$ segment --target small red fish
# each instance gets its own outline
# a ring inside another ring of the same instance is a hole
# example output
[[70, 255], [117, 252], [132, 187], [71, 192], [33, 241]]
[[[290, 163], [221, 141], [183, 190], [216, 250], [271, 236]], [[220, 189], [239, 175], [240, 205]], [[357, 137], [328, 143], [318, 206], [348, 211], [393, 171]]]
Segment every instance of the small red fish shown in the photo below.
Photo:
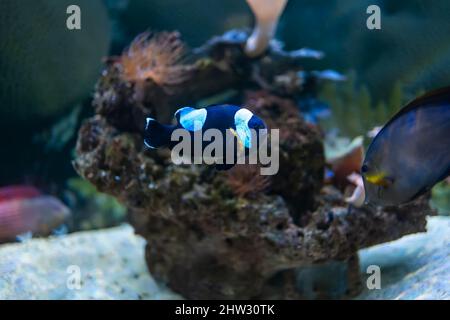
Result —
[[61, 201], [54, 197], [50, 196], [37, 196], [37, 197], [25, 199], [16, 199], [0, 202], [0, 243], [14, 241], [18, 235], [30, 232], [34, 235], [42, 236], [46, 236], [51, 234], [53, 230], [65, 222], [71, 212]]
[[5, 187], [0, 188], [0, 203], [5, 201], [17, 199], [25, 199], [37, 197], [41, 195], [40, 191], [34, 187], [30, 186], [24, 186], [19, 185], [15, 186], [11, 186]]

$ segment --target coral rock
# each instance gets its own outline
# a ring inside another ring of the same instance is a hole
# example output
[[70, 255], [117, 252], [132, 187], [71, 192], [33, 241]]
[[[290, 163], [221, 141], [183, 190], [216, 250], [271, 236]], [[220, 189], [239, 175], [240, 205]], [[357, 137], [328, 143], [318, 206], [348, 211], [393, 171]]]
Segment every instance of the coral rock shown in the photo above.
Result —
[[[81, 176], [90, 181], [100, 190], [116, 197], [128, 208], [132, 225], [147, 240], [146, 258], [149, 269], [156, 279], [164, 281], [174, 290], [187, 298], [261, 298], [274, 296], [277, 286], [283, 297], [292, 296], [292, 277], [282, 275], [304, 266], [324, 263], [331, 260], [353, 261], [358, 249], [396, 239], [406, 234], [424, 231], [426, 214], [430, 212], [427, 198], [422, 198], [411, 204], [400, 208], [376, 209], [363, 208], [350, 210], [341, 192], [331, 187], [323, 187], [324, 155], [322, 139], [318, 129], [306, 123], [300, 116], [293, 99], [281, 97], [267, 91], [248, 91], [241, 102], [265, 120], [269, 128], [280, 129], [280, 171], [267, 182], [256, 181], [259, 187], [251, 190], [235, 177], [230, 179], [231, 172], [220, 172], [203, 165], [174, 165], [165, 150], [145, 150], [142, 135], [145, 115], [156, 114], [159, 120], [170, 114], [174, 107], [168, 101], [188, 105], [195, 97], [199, 98], [234, 86], [243, 92], [254, 85], [247, 86], [240, 71], [265, 63], [265, 70], [286, 71], [286, 67], [279, 69], [268, 55], [250, 62], [243, 53], [242, 46], [214, 39], [203, 52], [208, 57], [192, 62], [198, 72], [193, 72], [190, 79], [168, 94], [150, 82], [145, 86], [143, 103], [138, 103], [135, 94], [139, 88], [122, 79], [115, 63], [108, 66], [99, 82], [94, 103], [97, 115], [86, 121], [80, 130], [74, 166]], [[261, 73], [267, 83], [271, 83], [273, 75]], [[357, 268], [352, 268], [352, 279], [359, 279]], [[252, 169], [243, 167], [236, 170], [250, 170], [243, 175], [249, 175]], [[356, 292], [358, 288], [349, 288], [348, 294]], [[284, 281], [276, 282], [280, 275]]]

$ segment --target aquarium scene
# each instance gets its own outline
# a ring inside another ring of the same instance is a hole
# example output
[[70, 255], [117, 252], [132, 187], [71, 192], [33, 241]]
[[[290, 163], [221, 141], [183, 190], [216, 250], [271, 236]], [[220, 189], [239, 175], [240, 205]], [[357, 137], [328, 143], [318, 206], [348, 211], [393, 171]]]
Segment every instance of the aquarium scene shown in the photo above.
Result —
[[[0, 0], [0, 300], [177, 300], [317, 300], [450, 300], [450, 0]], [[180, 304], [175, 314], [206, 316], [209, 310]], [[271, 308], [252, 309], [253, 314], [270, 314]]]

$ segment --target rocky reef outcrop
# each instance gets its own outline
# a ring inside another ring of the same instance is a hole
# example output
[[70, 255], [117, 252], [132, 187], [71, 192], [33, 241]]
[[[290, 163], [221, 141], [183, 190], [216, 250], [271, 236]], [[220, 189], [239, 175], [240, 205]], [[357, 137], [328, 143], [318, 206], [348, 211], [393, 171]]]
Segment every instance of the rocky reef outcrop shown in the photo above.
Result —
[[[74, 166], [81, 176], [93, 183], [100, 191], [113, 195], [128, 207], [131, 222], [137, 232], [147, 240], [146, 258], [149, 269], [156, 279], [164, 281], [170, 288], [188, 298], [261, 298], [274, 297], [295, 298], [302, 297], [295, 289], [295, 269], [336, 260], [348, 263], [348, 295], [358, 292], [359, 270], [356, 255], [358, 249], [393, 240], [407, 234], [425, 231], [425, 217], [430, 211], [427, 196], [403, 207], [382, 209], [366, 208], [349, 208], [339, 190], [323, 183], [324, 161], [323, 138], [319, 128], [304, 121], [297, 107], [298, 96], [315, 93], [319, 80], [301, 68], [304, 57], [301, 51], [286, 52], [274, 44], [262, 57], [250, 59], [243, 52], [246, 33], [234, 31], [213, 39], [197, 50], [185, 51], [177, 33], [139, 37], [122, 56], [110, 59], [97, 86], [94, 100], [95, 116], [87, 120], [80, 129]], [[244, 105], [264, 119], [269, 127], [280, 129], [280, 170], [275, 176], [260, 176], [254, 165], [240, 165], [227, 172], [219, 172], [210, 167], [201, 165], [174, 165], [167, 150], [146, 150], [142, 136], [146, 116], [168, 122], [175, 109], [230, 90], [235, 94], [227, 101]], [[130, 55], [131, 50], [148, 50], [146, 55]], [[151, 66], [146, 59], [150, 56], [157, 61]]]

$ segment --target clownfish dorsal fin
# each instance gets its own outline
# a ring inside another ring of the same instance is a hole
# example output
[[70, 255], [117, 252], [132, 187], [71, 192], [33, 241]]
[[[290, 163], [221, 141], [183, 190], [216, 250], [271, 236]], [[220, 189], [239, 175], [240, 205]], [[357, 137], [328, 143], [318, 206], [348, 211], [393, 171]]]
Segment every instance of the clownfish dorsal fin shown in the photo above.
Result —
[[185, 129], [192, 132], [197, 131], [202, 129], [206, 120], [207, 116], [207, 110], [204, 108], [200, 109], [196, 109], [191, 107], [185, 107], [176, 111], [174, 115], [181, 126]]

